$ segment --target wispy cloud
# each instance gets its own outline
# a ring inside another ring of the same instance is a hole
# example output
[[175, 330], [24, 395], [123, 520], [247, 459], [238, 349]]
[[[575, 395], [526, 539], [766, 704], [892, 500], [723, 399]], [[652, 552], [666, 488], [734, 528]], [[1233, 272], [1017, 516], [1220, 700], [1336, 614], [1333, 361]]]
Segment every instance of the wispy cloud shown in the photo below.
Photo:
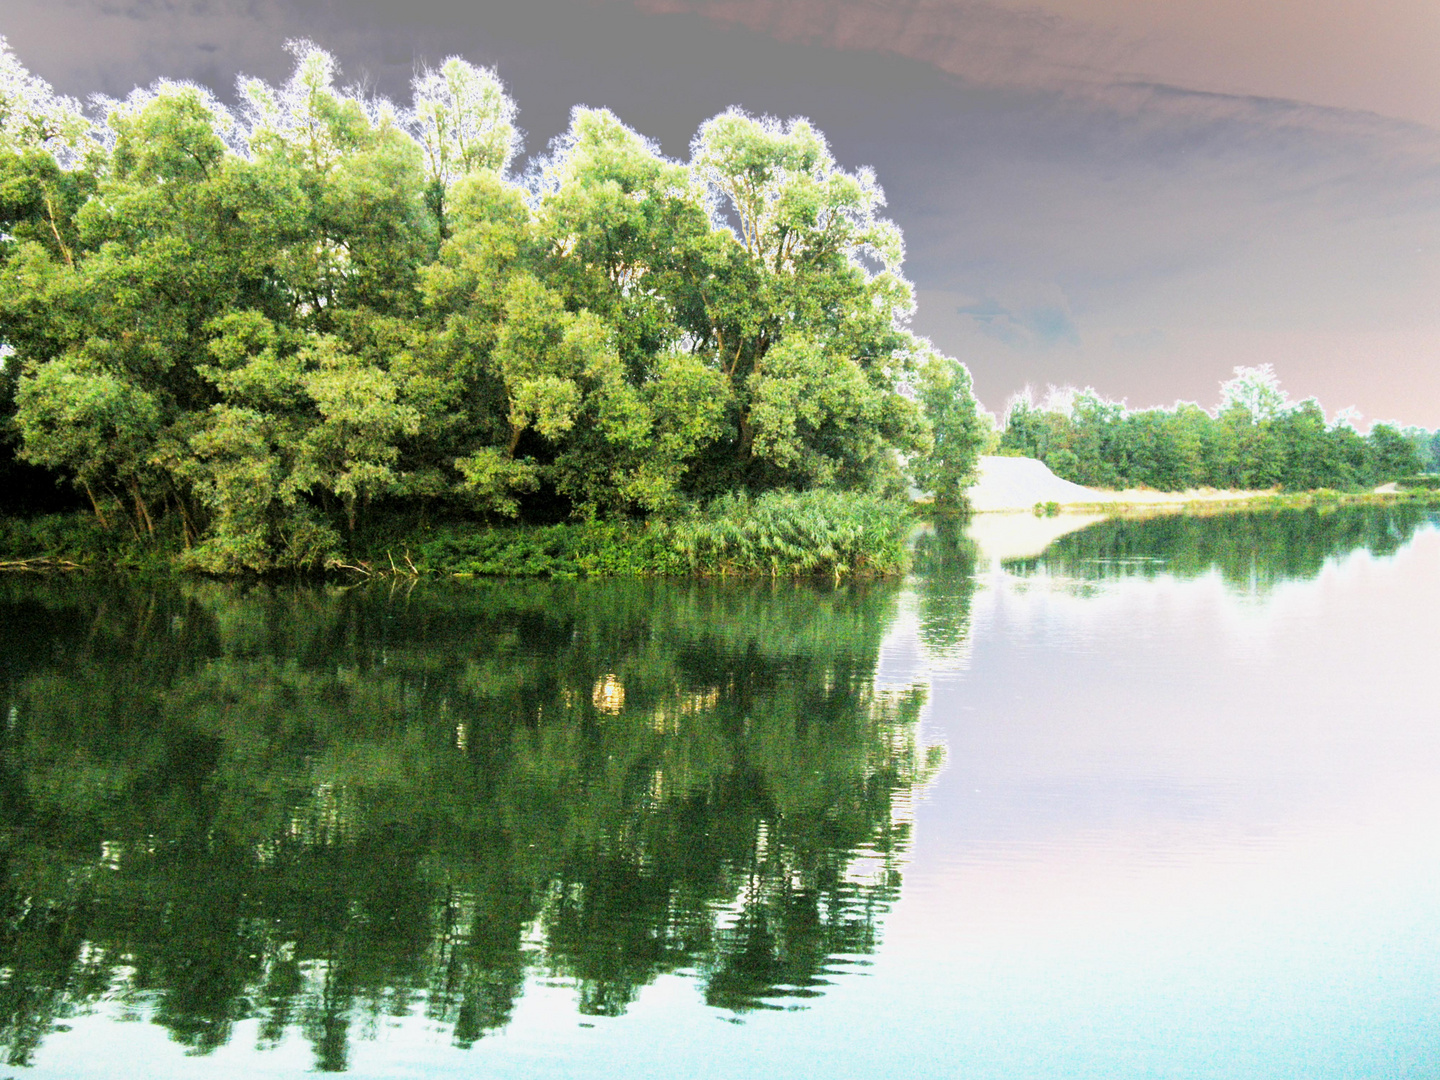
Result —
[[[1248, 12], [1234, 12], [1228, 21], [1199, 15], [1213, 0], [1141, 5], [1172, 11], [1172, 17], [1144, 18], [1122, 5], [1062, 4], [1055, 0], [1035, 0], [1023, 7], [988, 0], [633, 0], [635, 8], [655, 14], [688, 14], [750, 30], [784, 42], [888, 54], [923, 63], [968, 82], [986, 86], [1047, 90], [1101, 101], [1122, 114], [1184, 114], [1201, 118], [1261, 121], [1269, 125], [1374, 127], [1379, 99], [1341, 86], [1356, 67], [1371, 68], [1372, 83], [1386, 74], [1382, 59], [1333, 47], [1346, 62], [1317, 54], [1306, 35], [1291, 34], [1293, 44], [1254, 58], [1248, 71], [1238, 71], [1228, 62], [1242, 44], [1254, 51], [1256, 33], [1246, 34]], [[1359, 27], [1373, 26], [1373, 12], [1359, 0], [1342, 0], [1336, 7], [1350, 12]], [[1320, 72], [1316, 79], [1268, 80], [1267, 73], [1278, 66]], [[1427, 101], [1414, 101], [1413, 107], [1379, 111], [1398, 118], [1436, 115]], [[1105, 20], [1076, 17], [1053, 9], [1064, 7], [1109, 15]], [[1186, 39], [1187, 31], [1206, 33], [1208, 40]], [[1401, 6], [1415, 8], [1421, 0], [1409, 0]]]
[[983, 0], [899, 0], [636, 0], [637, 7], [653, 13], [692, 13], [719, 22], [735, 24], [786, 42], [821, 45], [836, 49], [884, 52], [928, 63], [948, 73], [990, 84], [1013, 85], [1057, 85], [1096, 80], [1121, 66], [1132, 49], [1114, 33], [1080, 21], [1035, 9], [1017, 10]]
[[1025, 290], [1029, 295], [1009, 296], [1004, 301], [993, 296], [978, 298], [959, 304], [954, 311], [982, 335], [1018, 349], [1041, 350], [1063, 345], [1076, 346], [1080, 345], [1080, 334], [1067, 299], [1058, 287], [1050, 286]]

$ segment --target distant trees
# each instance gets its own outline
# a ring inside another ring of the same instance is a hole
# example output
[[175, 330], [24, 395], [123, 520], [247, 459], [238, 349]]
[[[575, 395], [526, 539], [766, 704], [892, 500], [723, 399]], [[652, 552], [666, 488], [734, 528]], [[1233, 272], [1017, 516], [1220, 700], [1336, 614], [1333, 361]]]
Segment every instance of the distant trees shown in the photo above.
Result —
[[1190, 402], [1172, 408], [1131, 411], [1088, 390], [1038, 406], [1025, 394], [1011, 402], [999, 449], [1044, 460], [1058, 475], [1075, 482], [1105, 488], [1143, 486], [1172, 492], [1198, 486], [1251, 489], [1278, 487], [1291, 490], [1367, 488], [1436, 466], [1435, 438], [1421, 429], [1401, 429], [1379, 422], [1363, 437], [1342, 416], [1331, 423], [1316, 399], [1290, 402], [1269, 365], [1237, 368], [1235, 377], [1221, 385], [1221, 403], [1213, 414]]
[[666, 512], [728, 492], [782, 489], [901, 490], [903, 461], [955, 502], [979, 452], [968, 372], [905, 329], [914, 298], [900, 271], [902, 243], [871, 172], [842, 170], [812, 126], [727, 112], [701, 126], [689, 164], [672, 161], [606, 110], [575, 109], [569, 130], [520, 182], [506, 173], [519, 146], [515, 106], [494, 74], [455, 57], [417, 75], [409, 109], [340, 86], [333, 56], [299, 41], [294, 72], [280, 87], [242, 78], [235, 112], [198, 87], [164, 81], [109, 104], [102, 119], [55, 95], [0, 44], [0, 335], [11, 451], [70, 480], [103, 520], [183, 538], [192, 566], [223, 571], [313, 564], [332, 556], [374, 509], [498, 517], [619, 516]]

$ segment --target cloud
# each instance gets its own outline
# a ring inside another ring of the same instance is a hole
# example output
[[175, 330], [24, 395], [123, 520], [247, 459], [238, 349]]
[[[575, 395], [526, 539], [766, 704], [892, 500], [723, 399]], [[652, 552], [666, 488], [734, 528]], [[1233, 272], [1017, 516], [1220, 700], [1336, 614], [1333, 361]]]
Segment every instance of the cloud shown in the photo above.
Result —
[[835, 49], [885, 52], [932, 65], [948, 73], [987, 84], [1012, 85], [1057, 84], [1094, 79], [1122, 64], [1129, 50], [1114, 34], [1080, 21], [1034, 9], [1019, 11], [981, 0], [956, 3], [945, 0], [697, 0], [636, 0], [636, 7], [654, 14], [695, 14], [717, 22], [728, 23], [790, 43], [821, 45]]
[[[1440, 87], [1428, 55], [1403, 40], [1399, 27], [1429, 26], [1422, 0], [1406, 0], [1412, 10], [1372, 50], [1344, 39], [1374, 29], [1374, 14], [1363, 0], [1336, 0], [1330, 20], [1300, 20], [1268, 11], [1266, 46], [1260, 47], [1245, 26], [1256, 25], [1253, 12], [1233, 11], [1228, 19], [1206, 12], [1216, 0], [1176, 0], [1130, 8], [1056, 0], [950, 0], [633, 0], [634, 8], [653, 14], [688, 14], [762, 34], [782, 42], [904, 57], [980, 86], [1052, 91], [1101, 102], [1126, 115], [1184, 114], [1212, 120], [1226, 118], [1286, 125], [1368, 125], [1381, 116], [1434, 124], [1440, 115], [1431, 98]], [[1393, 77], [1399, 81], [1377, 96], [1367, 90]], [[1326, 27], [1338, 40], [1320, 43], [1314, 36]], [[1368, 71], [1368, 79], [1355, 79], [1356, 70]], [[1249, 0], [1229, 0], [1232, 8]]]
[[1079, 331], [1065, 296], [1058, 288], [1051, 286], [1027, 290], [1031, 295], [1011, 298], [1007, 304], [991, 295], [960, 304], [955, 311], [981, 334], [1017, 349], [1029, 351], [1065, 346], [1079, 346], [1081, 342]]

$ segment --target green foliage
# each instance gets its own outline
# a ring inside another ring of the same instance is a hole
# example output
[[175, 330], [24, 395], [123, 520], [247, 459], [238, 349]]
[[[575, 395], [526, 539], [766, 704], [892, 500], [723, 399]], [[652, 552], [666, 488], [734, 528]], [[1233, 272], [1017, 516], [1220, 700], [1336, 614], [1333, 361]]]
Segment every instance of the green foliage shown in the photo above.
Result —
[[915, 461], [915, 477], [918, 484], [932, 493], [938, 507], [957, 507], [963, 504], [965, 490], [975, 481], [977, 461], [991, 434], [979, 414], [968, 370], [957, 361], [929, 350], [920, 365], [918, 398], [929, 424], [930, 445]]
[[108, 527], [94, 514], [58, 513], [26, 517], [0, 516], [0, 561], [66, 569], [125, 570], [152, 574], [169, 572], [172, 558], [181, 549], [181, 538], [167, 531], [154, 538], [131, 530]]
[[694, 572], [710, 575], [816, 575], [836, 578], [882, 576], [900, 573], [906, 565], [906, 544], [913, 522], [907, 505], [873, 496], [817, 491], [801, 494], [769, 493], [753, 499], [743, 495], [726, 496], [712, 504], [705, 513], [680, 519], [671, 526], [672, 543]]
[[892, 448], [915, 450], [923, 444], [924, 422], [897, 390], [923, 346], [900, 327], [914, 306], [911, 287], [898, 273], [902, 246], [897, 228], [877, 215], [884, 198], [867, 169], [852, 175], [838, 168], [822, 136], [802, 120], [782, 124], [731, 110], [703, 124], [693, 146], [692, 175], [718, 209], [717, 228], [686, 262], [688, 287], [680, 294], [685, 329], [727, 378], [733, 433], [715, 450], [750, 488], [826, 485], [861, 488], [881, 480]]
[[[813, 576], [831, 578], [890, 576], [902, 572], [906, 564], [906, 542], [913, 522], [907, 505], [870, 496], [817, 491], [801, 494], [769, 493], [755, 498], [727, 495], [702, 512], [645, 522], [594, 522], [545, 527], [482, 529], [447, 527], [412, 547], [419, 553], [414, 565], [418, 571], [470, 575], [532, 577], [679, 576]], [[371, 559], [386, 566], [384, 552], [372, 551]]]
[[[336, 60], [311, 42], [293, 42], [294, 72], [279, 86], [244, 78], [238, 115], [198, 88], [162, 81], [88, 118], [0, 51], [0, 344], [6, 354], [5, 395], [20, 458], [72, 481], [106, 523], [152, 534], [169, 518], [184, 539], [186, 567], [220, 573], [306, 569], [354, 556], [368, 517], [601, 522], [671, 514], [720, 496], [825, 490], [865, 495], [905, 489], [904, 465], [944, 502], [959, 504], [982, 439], [967, 372], [904, 328], [913, 306], [898, 230], [879, 215], [884, 198], [870, 171], [846, 172], [806, 121], [783, 124], [731, 110], [702, 125], [689, 163], [673, 162], [606, 110], [576, 108], [568, 132], [519, 184], [506, 175], [518, 143], [514, 105], [493, 73], [454, 57], [415, 76], [411, 110], [339, 86]], [[849, 574], [854, 554], [834, 554], [825, 529], [794, 518], [755, 557], [742, 545], [715, 564]], [[822, 546], [807, 557], [776, 553], [804, 535]]]
[[1367, 456], [1371, 477], [1378, 483], [1397, 480], [1420, 471], [1421, 459], [1416, 446], [1393, 425], [1378, 422], [1372, 428], [1367, 439]]
[[467, 529], [447, 528], [419, 545], [415, 565], [419, 571], [463, 575], [558, 578], [573, 578], [581, 576], [662, 576], [679, 572], [680, 562], [659, 525], [594, 522], [543, 527]]
[[1440, 491], [1440, 475], [1427, 474], [1418, 476], [1402, 477], [1396, 481], [1397, 487], [1403, 491], [1417, 490], [1422, 491]]
[[1364, 490], [1422, 469], [1429, 433], [1377, 422], [1366, 437], [1352, 428], [1344, 414], [1331, 423], [1315, 398], [1290, 403], [1268, 365], [1236, 369], [1236, 377], [1222, 384], [1222, 404], [1213, 414], [1192, 403], [1180, 403], [1172, 409], [1127, 410], [1122, 403], [1106, 401], [1092, 390], [1058, 397], [1042, 408], [1023, 395], [1010, 405], [999, 452], [1036, 457], [1065, 479], [1100, 488], [1146, 487], [1173, 492], [1198, 487], [1308, 491], [1324, 488], [1346, 491]]

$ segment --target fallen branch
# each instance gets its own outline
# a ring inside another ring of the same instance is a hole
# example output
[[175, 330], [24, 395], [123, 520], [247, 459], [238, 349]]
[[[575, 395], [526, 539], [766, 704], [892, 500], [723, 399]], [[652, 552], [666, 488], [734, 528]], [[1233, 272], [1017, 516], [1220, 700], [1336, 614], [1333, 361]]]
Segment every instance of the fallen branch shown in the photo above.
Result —
[[362, 562], [357, 565], [347, 564], [337, 559], [334, 559], [327, 563], [327, 567], [333, 569], [345, 570], [360, 574], [368, 578], [373, 576], [374, 572], [370, 566]]
[[50, 571], [69, 572], [85, 570], [84, 566], [71, 560], [48, 556], [40, 556], [23, 559], [0, 561], [0, 571], [25, 572], [45, 572]]

